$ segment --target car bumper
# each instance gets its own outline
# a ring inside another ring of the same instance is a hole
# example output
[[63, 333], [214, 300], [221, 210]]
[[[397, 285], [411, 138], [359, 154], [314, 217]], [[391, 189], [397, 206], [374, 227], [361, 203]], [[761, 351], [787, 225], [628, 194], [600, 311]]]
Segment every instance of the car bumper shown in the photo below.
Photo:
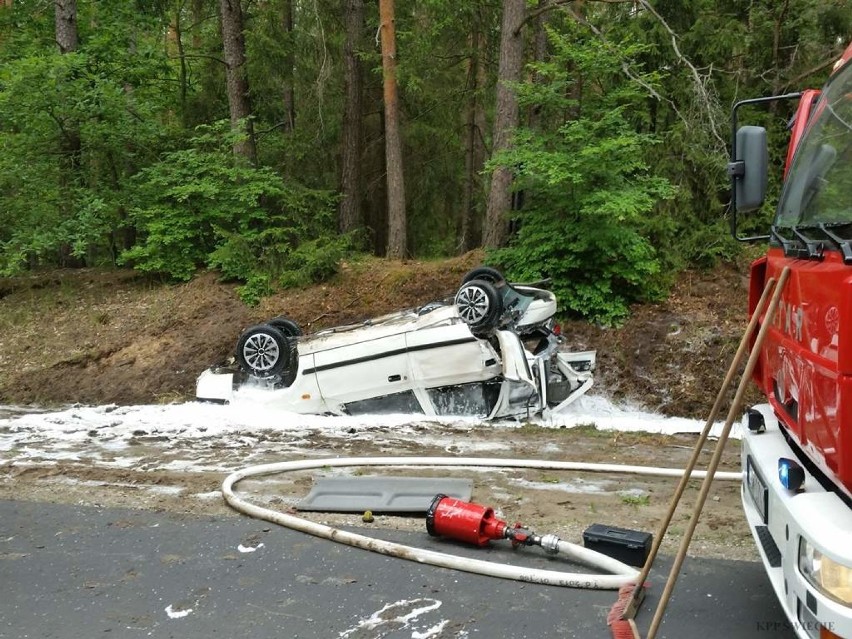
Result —
[[[816, 478], [806, 469], [803, 489], [795, 493], [783, 487], [778, 478], [778, 461], [783, 458], [796, 459], [795, 453], [788, 444], [770, 407], [765, 405], [755, 407], [763, 417], [766, 430], [760, 433], [751, 432], [743, 421], [742, 462], [743, 473], [742, 500], [746, 517], [768, 576], [787, 618], [783, 625], [793, 630], [800, 639], [819, 639], [825, 637], [852, 639], [852, 606], [841, 603], [819, 590], [806, 579], [799, 567], [799, 545], [806, 542], [840, 564], [852, 567], [852, 509], [837, 495], [824, 489]], [[759, 619], [757, 623], [775, 624], [779, 621]]]
[[225, 404], [230, 402], [233, 396], [234, 384], [234, 374], [229, 372], [228, 373], [218, 372], [213, 369], [207, 369], [201, 373], [196, 382], [196, 399], [200, 401]]

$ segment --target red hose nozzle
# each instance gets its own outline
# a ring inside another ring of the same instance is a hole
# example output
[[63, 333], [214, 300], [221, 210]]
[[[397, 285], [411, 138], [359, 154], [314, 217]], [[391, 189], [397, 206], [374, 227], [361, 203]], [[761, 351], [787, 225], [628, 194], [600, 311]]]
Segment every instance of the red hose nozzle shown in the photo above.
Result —
[[427, 532], [432, 536], [440, 536], [481, 546], [487, 545], [491, 540], [510, 539], [514, 549], [522, 545], [530, 546], [535, 545], [541, 546], [548, 553], [558, 553], [560, 539], [554, 535], [540, 536], [525, 528], [519, 522], [510, 527], [506, 521], [497, 518], [492, 508], [452, 498], [438, 493], [429, 506], [426, 517]]
[[506, 539], [507, 523], [497, 518], [492, 508], [459, 500], [439, 493], [433, 500], [427, 512], [426, 521], [427, 532], [432, 536], [441, 536], [481, 546], [487, 545], [491, 539]]

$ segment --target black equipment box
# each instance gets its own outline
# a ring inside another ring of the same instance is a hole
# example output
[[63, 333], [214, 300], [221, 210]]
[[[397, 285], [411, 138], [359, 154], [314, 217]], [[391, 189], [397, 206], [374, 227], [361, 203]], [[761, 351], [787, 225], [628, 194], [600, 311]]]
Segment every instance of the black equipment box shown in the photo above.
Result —
[[629, 565], [639, 567], [643, 566], [650, 553], [653, 537], [651, 533], [598, 524], [593, 524], [584, 531], [583, 538], [585, 547], [611, 557]]

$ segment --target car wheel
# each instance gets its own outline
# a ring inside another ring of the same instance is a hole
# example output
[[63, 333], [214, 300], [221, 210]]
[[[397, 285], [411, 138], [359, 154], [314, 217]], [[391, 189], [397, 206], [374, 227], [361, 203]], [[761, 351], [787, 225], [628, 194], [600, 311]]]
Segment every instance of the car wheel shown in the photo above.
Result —
[[281, 316], [268, 320], [267, 324], [279, 329], [286, 337], [298, 337], [303, 335], [303, 331], [296, 322], [288, 318]]
[[474, 334], [488, 333], [498, 326], [502, 313], [502, 300], [498, 292], [491, 283], [481, 280], [473, 280], [462, 285], [455, 297], [455, 302], [460, 316]]
[[238, 341], [236, 351], [236, 358], [240, 366], [249, 374], [258, 377], [273, 377], [281, 375], [291, 362], [292, 348], [285, 334], [278, 328], [269, 324], [264, 324], [251, 327], [242, 333]]
[[506, 280], [500, 271], [490, 267], [479, 267], [466, 273], [462, 280], [462, 285], [474, 280], [478, 280], [487, 282], [495, 286]]

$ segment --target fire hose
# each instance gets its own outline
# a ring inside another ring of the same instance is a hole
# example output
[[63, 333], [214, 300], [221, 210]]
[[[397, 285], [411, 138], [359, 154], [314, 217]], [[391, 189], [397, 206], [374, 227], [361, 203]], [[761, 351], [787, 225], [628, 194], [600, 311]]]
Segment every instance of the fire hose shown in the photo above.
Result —
[[[238, 496], [233, 489], [237, 483], [248, 478], [316, 468], [362, 466], [438, 466], [527, 468], [557, 470], [585, 470], [669, 476], [683, 475], [683, 471], [673, 469], [537, 460], [510, 460], [494, 458], [423, 457], [353, 457], [292, 461], [253, 466], [238, 470], [224, 479], [221, 490], [225, 501], [239, 512], [311, 535], [367, 550], [422, 563], [484, 575], [547, 585], [593, 589], [617, 589], [628, 583], [634, 583], [639, 573], [634, 568], [608, 556], [551, 535], [538, 536], [517, 525], [513, 528], [492, 517], [492, 513], [479, 512], [487, 531], [475, 537], [479, 546], [488, 539], [504, 538], [511, 539], [514, 545], [539, 545], [549, 553], [557, 553], [568, 560], [587, 565], [612, 574], [575, 573], [523, 567], [463, 557], [382, 540], [318, 523], [297, 516], [256, 505]], [[446, 528], [437, 516], [448, 517], [446, 512], [432, 512], [430, 533], [439, 534]], [[717, 473], [716, 479], [740, 479], [740, 473]], [[438, 495], [429, 510], [438, 509], [444, 496]], [[702, 477], [702, 472], [693, 472], [692, 477]], [[444, 506], [454, 506], [448, 502]]]

